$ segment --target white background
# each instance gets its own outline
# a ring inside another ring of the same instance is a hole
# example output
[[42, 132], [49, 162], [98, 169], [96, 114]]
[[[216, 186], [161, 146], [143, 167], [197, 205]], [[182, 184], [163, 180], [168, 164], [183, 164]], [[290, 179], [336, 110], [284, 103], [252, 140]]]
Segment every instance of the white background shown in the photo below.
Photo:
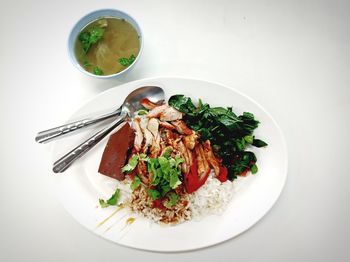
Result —
[[[0, 117], [1, 124], [0, 146], [0, 261], [7, 261], [165, 261], [314, 261], [347, 261], [349, 253], [350, 215], [350, 169], [348, 165], [350, 96], [350, 1], [344, 1], [152, 1], [93, 1], [89, 0], [61, 1], [33, 1], [2, 1], [0, 12]], [[191, 77], [220, 82], [233, 87], [250, 96], [267, 109], [280, 125], [286, 137], [289, 154], [288, 179], [282, 195], [270, 212], [252, 228], [240, 236], [217, 246], [193, 252], [170, 254], [151, 253], [122, 247], [99, 238], [82, 227], [64, 210], [52, 192], [50, 145], [40, 145], [33, 142], [36, 132], [62, 123], [85, 101], [108, 88], [136, 79], [163, 75]], [[71, 28], [80, 17], [91, 11], [105, 7], [121, 9], [134, 16], [143, 29], [145, 40], [144, 52], [138, 64], [127, 76], [116, 80], [96, 80], [83, 75], [71, 65], [67, 52], [67, 39]]]

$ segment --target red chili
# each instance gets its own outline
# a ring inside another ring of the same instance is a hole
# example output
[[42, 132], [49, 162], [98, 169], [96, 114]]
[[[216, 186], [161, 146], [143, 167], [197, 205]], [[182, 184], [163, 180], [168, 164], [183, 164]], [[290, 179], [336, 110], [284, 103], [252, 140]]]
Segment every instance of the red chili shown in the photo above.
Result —
[[164, 210], [167, 208], [163, 205], [162, 200], [163, 199], [157, 199], [153, 201], [152, 204], [152, 208], [158, 208], [162, 210]]
[[227, 177], [228, 171], [226, 167], [222, 166], [220, 166], [220, 170], [219, 174], [216, 178], [221, 182], [223, 182], [227, 181]]
[[210, 169], [208, 169], [201, 179], [199, 177], [197, 165], [196, 160], [194, 160], [192, 165], [190, 168], [190, 172], [187, 174], [185, 174], [184, 179], [185, 188], [188, 193], [192, 193], [199, 189], [206, 181], [210, 173]]

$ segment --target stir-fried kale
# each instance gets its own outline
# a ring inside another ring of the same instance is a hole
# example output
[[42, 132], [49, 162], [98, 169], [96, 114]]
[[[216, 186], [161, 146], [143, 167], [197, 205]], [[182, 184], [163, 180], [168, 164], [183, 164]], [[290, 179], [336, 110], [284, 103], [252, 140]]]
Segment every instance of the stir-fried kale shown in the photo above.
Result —
[[191, 99], [183, 95], [174, 95], [168, 100], [169, 105], [184, 113], [185, 113], [184, 120], [188, 126], [194, 130], [199, 132], [201, 140], [210, 140], [214, 149], [216, 154], [222, 159], [222, 164], [228, 168], [228, 178], [231, 180], [235, 179], [238, 175], [243, 174], [250, 170], [254, 175], [258, 170], [256, 163], [257, 159], [254, 153], [246, 150], [247, 146], [253, 146], [260, 147], [267, 146], [267, 143], [259, 139], [255, 139], [253, 133], [259, 124], [252, 113], [246, 112], [238, 116], [233, 112], [231, 107], [226, 108], [220, 107], [211, 107], [199, 99], [198, 106], [195, 106]]

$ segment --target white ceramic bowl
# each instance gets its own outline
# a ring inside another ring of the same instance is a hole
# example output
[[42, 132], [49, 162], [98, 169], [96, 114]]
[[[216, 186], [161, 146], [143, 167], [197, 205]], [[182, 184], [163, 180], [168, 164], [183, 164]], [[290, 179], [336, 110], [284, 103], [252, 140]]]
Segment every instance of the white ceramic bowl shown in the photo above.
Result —
[[[70, 33], [68, 41], [68, 50], [69, 56], [74, 66], [83, 73], [96, 78], [107, 79], [114, 78], [124, 74], [132, 68], [138, 60], [142, 53], [143, 47], [143, 35], [140, 27], [134, 18], [124, 12], [118, 10], [112, 9], [100, 9], [102, 10], [97, 10], [90, 13], [81, 18], [74, 26]], [[140, 43], [140, 50], [134, 61], [131, 65], [127, 67], [123, 70], [117, 73], [108, 75], [96, 75], [89, 72], [84, 69], [79, 63], [76, 58], [74, 51], [75, 42], [79, 34], [84, 27], [90, 23], [94, 21], [104, 17], [113, 17], [121, 19], [125, 19], [128, 22], [134, 27], [138, 34]]]

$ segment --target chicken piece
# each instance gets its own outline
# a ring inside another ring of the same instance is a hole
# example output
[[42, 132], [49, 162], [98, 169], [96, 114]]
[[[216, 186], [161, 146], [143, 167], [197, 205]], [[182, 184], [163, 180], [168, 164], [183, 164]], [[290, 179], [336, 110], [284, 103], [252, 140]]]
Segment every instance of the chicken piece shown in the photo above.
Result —
[[150, 149], [150, 150], [151, 155], [149, 156], [153, 158], [158, 157], [161, 150], [160, 140], [160, 136], [159, 132], [158, 132], [155, 139], [154, 138]]
[[165, 110], [170, 106], [164, 105], [160, 105], [162, 106], [158, 106], [154, 108], [150, 111], [149, 112], [147, 115], [148, 118], [156, 118], [160, 117], [160, 116], [164, 110]]
[[185, 123], [184, 121], [180, 120], [176, 120], [171, 122], [174, 127], [175, 125], [176, 130], [181, 134], [189, 135], [192, 134], [193, 131], [189, 128], [188, 127]]
[[181, 169], [184, 174], [186, 174], [190, 171], [190, 167], [191, 167], [193, 163], [193, 159], [192, 152], [189, 151], [185, 146], [182, 141], [179, 141], [176, 146], [176, 148], [184, 159], [186, 161], [181, 165]]
[[140, 122], [140, 126], [143, 133], [144, 139], [143, 152], [147, 152], [148, 148], [152, 143], [153, 139], [153, 135], [152, 134], [147, 128], [149, 121], [149, 119], [147, 118], [141, 118]]
[[166, 129], [161, 132], [161, 137], [163, 141], [164, 141], [166, 145], [172, 145], [175, 139], [177, 138], [172, 130]]
[[174, 130], [175, 128], [176, 127], [171, 124], [167, 122], [159, 121], [159, 124], [160, 126], [170, 130]]
[[147, 166], [145, 162], [143, 161], [139, 161], [137, 166], [136, 168], [136, 172], [138, 176], [139, 176], [141, 180], [144, 184], [148, 185], [150, 180], [149, 181], [149, 176], [147, 170]]
[[160, 116], [160, 120], [163, 121], [174, 121], [180, 119], [182, 119], [183, 114], [179, 111], [172, 107], [167, 107], [166, 109], [161, 112]]
[[144, 107], [149, 110], [151, 110], [156, 107], [157, 107], [157, 104], [156, 104], [152, 102], [148, 99], [146, 98], [144, 98], [140, 100], [140, 104]]
[[174, 150], [172, 146], [167, 146], [163, 148], [161, 154], [159, 155], [164, 156], [171, 156], [171, 155], [173, 151]]
[[197, 133], [193, 131], [190, 135], [186, 136], [183, 137], [183, 141], [185, 145], [188, 149], [193, 150], [198, 141], [198, 135]]
[[155, 118], [150, 118], [148, 123], [147, 128], [152, 134], [155, 139], [157, 138], [158, 134], [159, 125], [159, 121]]
[[143, 132], [144, 132], [145, 144], [144, 142], [143, 152], [147, 153], [148, 147], [152, 145], [154, 139], [152, 134], [148, 129], [144, 129]]
[[158, 106], [152, 109], [147, 115], [148, 118], [160, 118], [161, 121], [174, 121], [180, 119], [182, 119], [182, 113], [172, 107], [169, 106], [164, 104], [165, 105]]
[[196, 154], [197, 166], [199, 178], [200, 179], [207, 175], [210, 171], [209, 163], [208, 162], [205, 156], [205, 154], [203, 148], [201, 144], [197, 144], [194, 149]]
[[135, 118], [133, 121], [133, 127], [135, 131], [135, 134], [134, 147], [136, 150], [136, 152], [139, 152], [141, 149], [142, 144], [143, 140], [143, 134], [140, 125], [140, 120], [139, 118]]
[[203, 143], [204, 153], [206, 158], [210, 165], [214, 170], [214, 172], [215, 176], [219, 176], [220, 172], [220, 164], [218, 160], [215, 156], [214, 154], [209, 140], [207, 140]]

